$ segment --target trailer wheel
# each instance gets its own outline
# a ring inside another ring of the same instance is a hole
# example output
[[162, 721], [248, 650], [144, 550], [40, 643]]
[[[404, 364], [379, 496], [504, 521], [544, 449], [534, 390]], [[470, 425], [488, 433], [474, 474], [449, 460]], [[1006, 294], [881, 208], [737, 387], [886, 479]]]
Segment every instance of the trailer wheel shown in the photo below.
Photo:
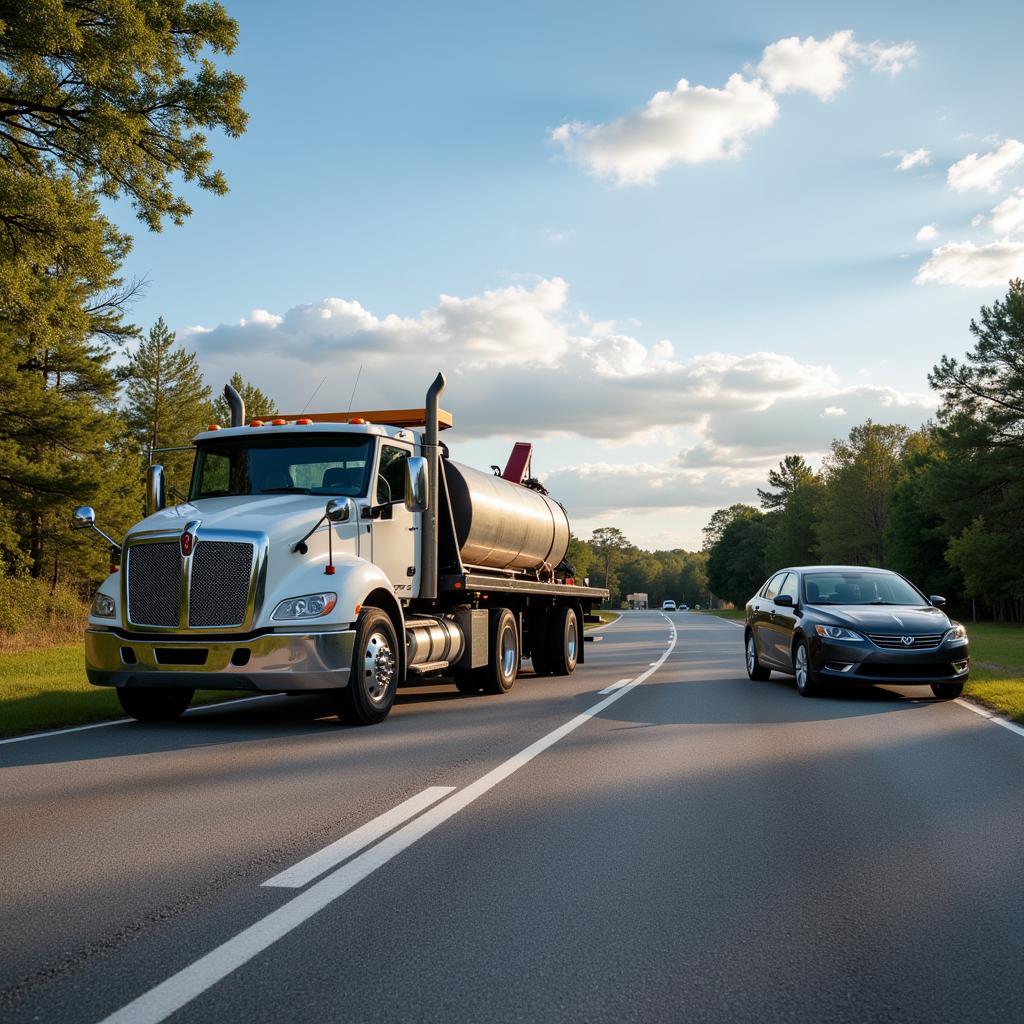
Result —
[[548, 638], [552, 609], [544, 608], [533, 613], [529, 620], [530, 656], [535, 676], [540, 677], [547, 676], [552, 674], [548, 656]]
[[395, 700], [399, 670], [399, 649], [393, 624], [387, 614], [378, 608], [366, 607], [357, 620], [352, 666], [348, 686], [332, 691], [332, 703], [339, 718], [348, 724], [361, 726], [381, 723], [387, 716]]
[[512, 688], [519, 670], [521, 653], [519, 632], [515, 615], [507, 607], [491, 610], [490, 621], [490, 638], [489, 658], [482, 685], [484, 692], [495, 694], [505, 693]]
[[130, 717], [143, 722], [166, 722], [178, 719], [188, 707], [194, 695], [194, 689], [142, 687], [118, 687], [116, 692], [122, 708]]
[[548, 618], [546, 634], [547, 660], [550, 673], [557, 676], [571, 675], [575, 670], [579, 654], [580, 635], [579, 620], [575, 609], [571, 607], [561, 607], [552, 610]]

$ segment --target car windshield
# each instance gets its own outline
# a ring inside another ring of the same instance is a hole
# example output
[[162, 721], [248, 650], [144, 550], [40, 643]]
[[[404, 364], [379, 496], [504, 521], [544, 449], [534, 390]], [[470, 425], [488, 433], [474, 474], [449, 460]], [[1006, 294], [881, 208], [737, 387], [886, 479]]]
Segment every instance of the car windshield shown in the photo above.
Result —
[[803, 575], [804, 602], [814, 605], [908, 605], [919, 606], [928, 604], [924, 596], [905, 580], [894, 573], [884, 572], [866, 572], [824, 571]]
[[220, 442], [205, 442], [199, 446], [194, 465], [189, 500], [225, 496], [267, 494], [308, 494], [358, 497], [366, 494], [373, 453], [374, 439], [364, 434], [321, 435], [313, 437], [284, 436], [277, 438], [262, 438], [255, 445], [246, 439], [233, 439]]

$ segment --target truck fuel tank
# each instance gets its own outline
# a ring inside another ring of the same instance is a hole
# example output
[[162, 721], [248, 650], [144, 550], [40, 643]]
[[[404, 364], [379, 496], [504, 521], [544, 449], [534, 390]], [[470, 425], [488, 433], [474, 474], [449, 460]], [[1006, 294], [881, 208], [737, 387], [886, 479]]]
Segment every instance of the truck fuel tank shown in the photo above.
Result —
[[529, 487], [445, 459], [444, 466], [457, 538], [463, 562], [470, 566], [535, 571], [547, 565], [554, 569], [564, 558], [569, 542], [569, 524], [565, 510], [554, 500]]

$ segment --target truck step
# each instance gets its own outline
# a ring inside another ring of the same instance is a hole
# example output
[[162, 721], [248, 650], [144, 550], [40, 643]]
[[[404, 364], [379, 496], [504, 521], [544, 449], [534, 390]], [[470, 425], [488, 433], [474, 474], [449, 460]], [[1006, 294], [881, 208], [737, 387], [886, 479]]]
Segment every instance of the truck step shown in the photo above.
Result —
[[408, 667], [408, 673], [412, 675], [423, 675], [428, 673], [445, 669], [450, 666], [450, 662], [443, 660], [420, 663]]

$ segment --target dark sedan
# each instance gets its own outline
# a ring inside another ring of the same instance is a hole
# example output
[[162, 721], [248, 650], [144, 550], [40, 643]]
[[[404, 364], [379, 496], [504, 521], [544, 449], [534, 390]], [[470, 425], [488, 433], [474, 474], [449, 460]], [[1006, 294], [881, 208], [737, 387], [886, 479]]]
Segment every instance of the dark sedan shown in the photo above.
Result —
[[964, 627], [946, 616], [943, 597], [927, 597], [900, 575], [887, 570], [842, 566], [815, 566], [784, 569], [773, 575], [746, 605], [745, 641], [746, 667], [751, 680], [766, 680], [773, 670], [794, 675], [801, 696], [816, 696], [829, 682], [870, 684], [929, 685], [936, 698], [953, 699], [960, 696], [969, 673], [968, 639]]

